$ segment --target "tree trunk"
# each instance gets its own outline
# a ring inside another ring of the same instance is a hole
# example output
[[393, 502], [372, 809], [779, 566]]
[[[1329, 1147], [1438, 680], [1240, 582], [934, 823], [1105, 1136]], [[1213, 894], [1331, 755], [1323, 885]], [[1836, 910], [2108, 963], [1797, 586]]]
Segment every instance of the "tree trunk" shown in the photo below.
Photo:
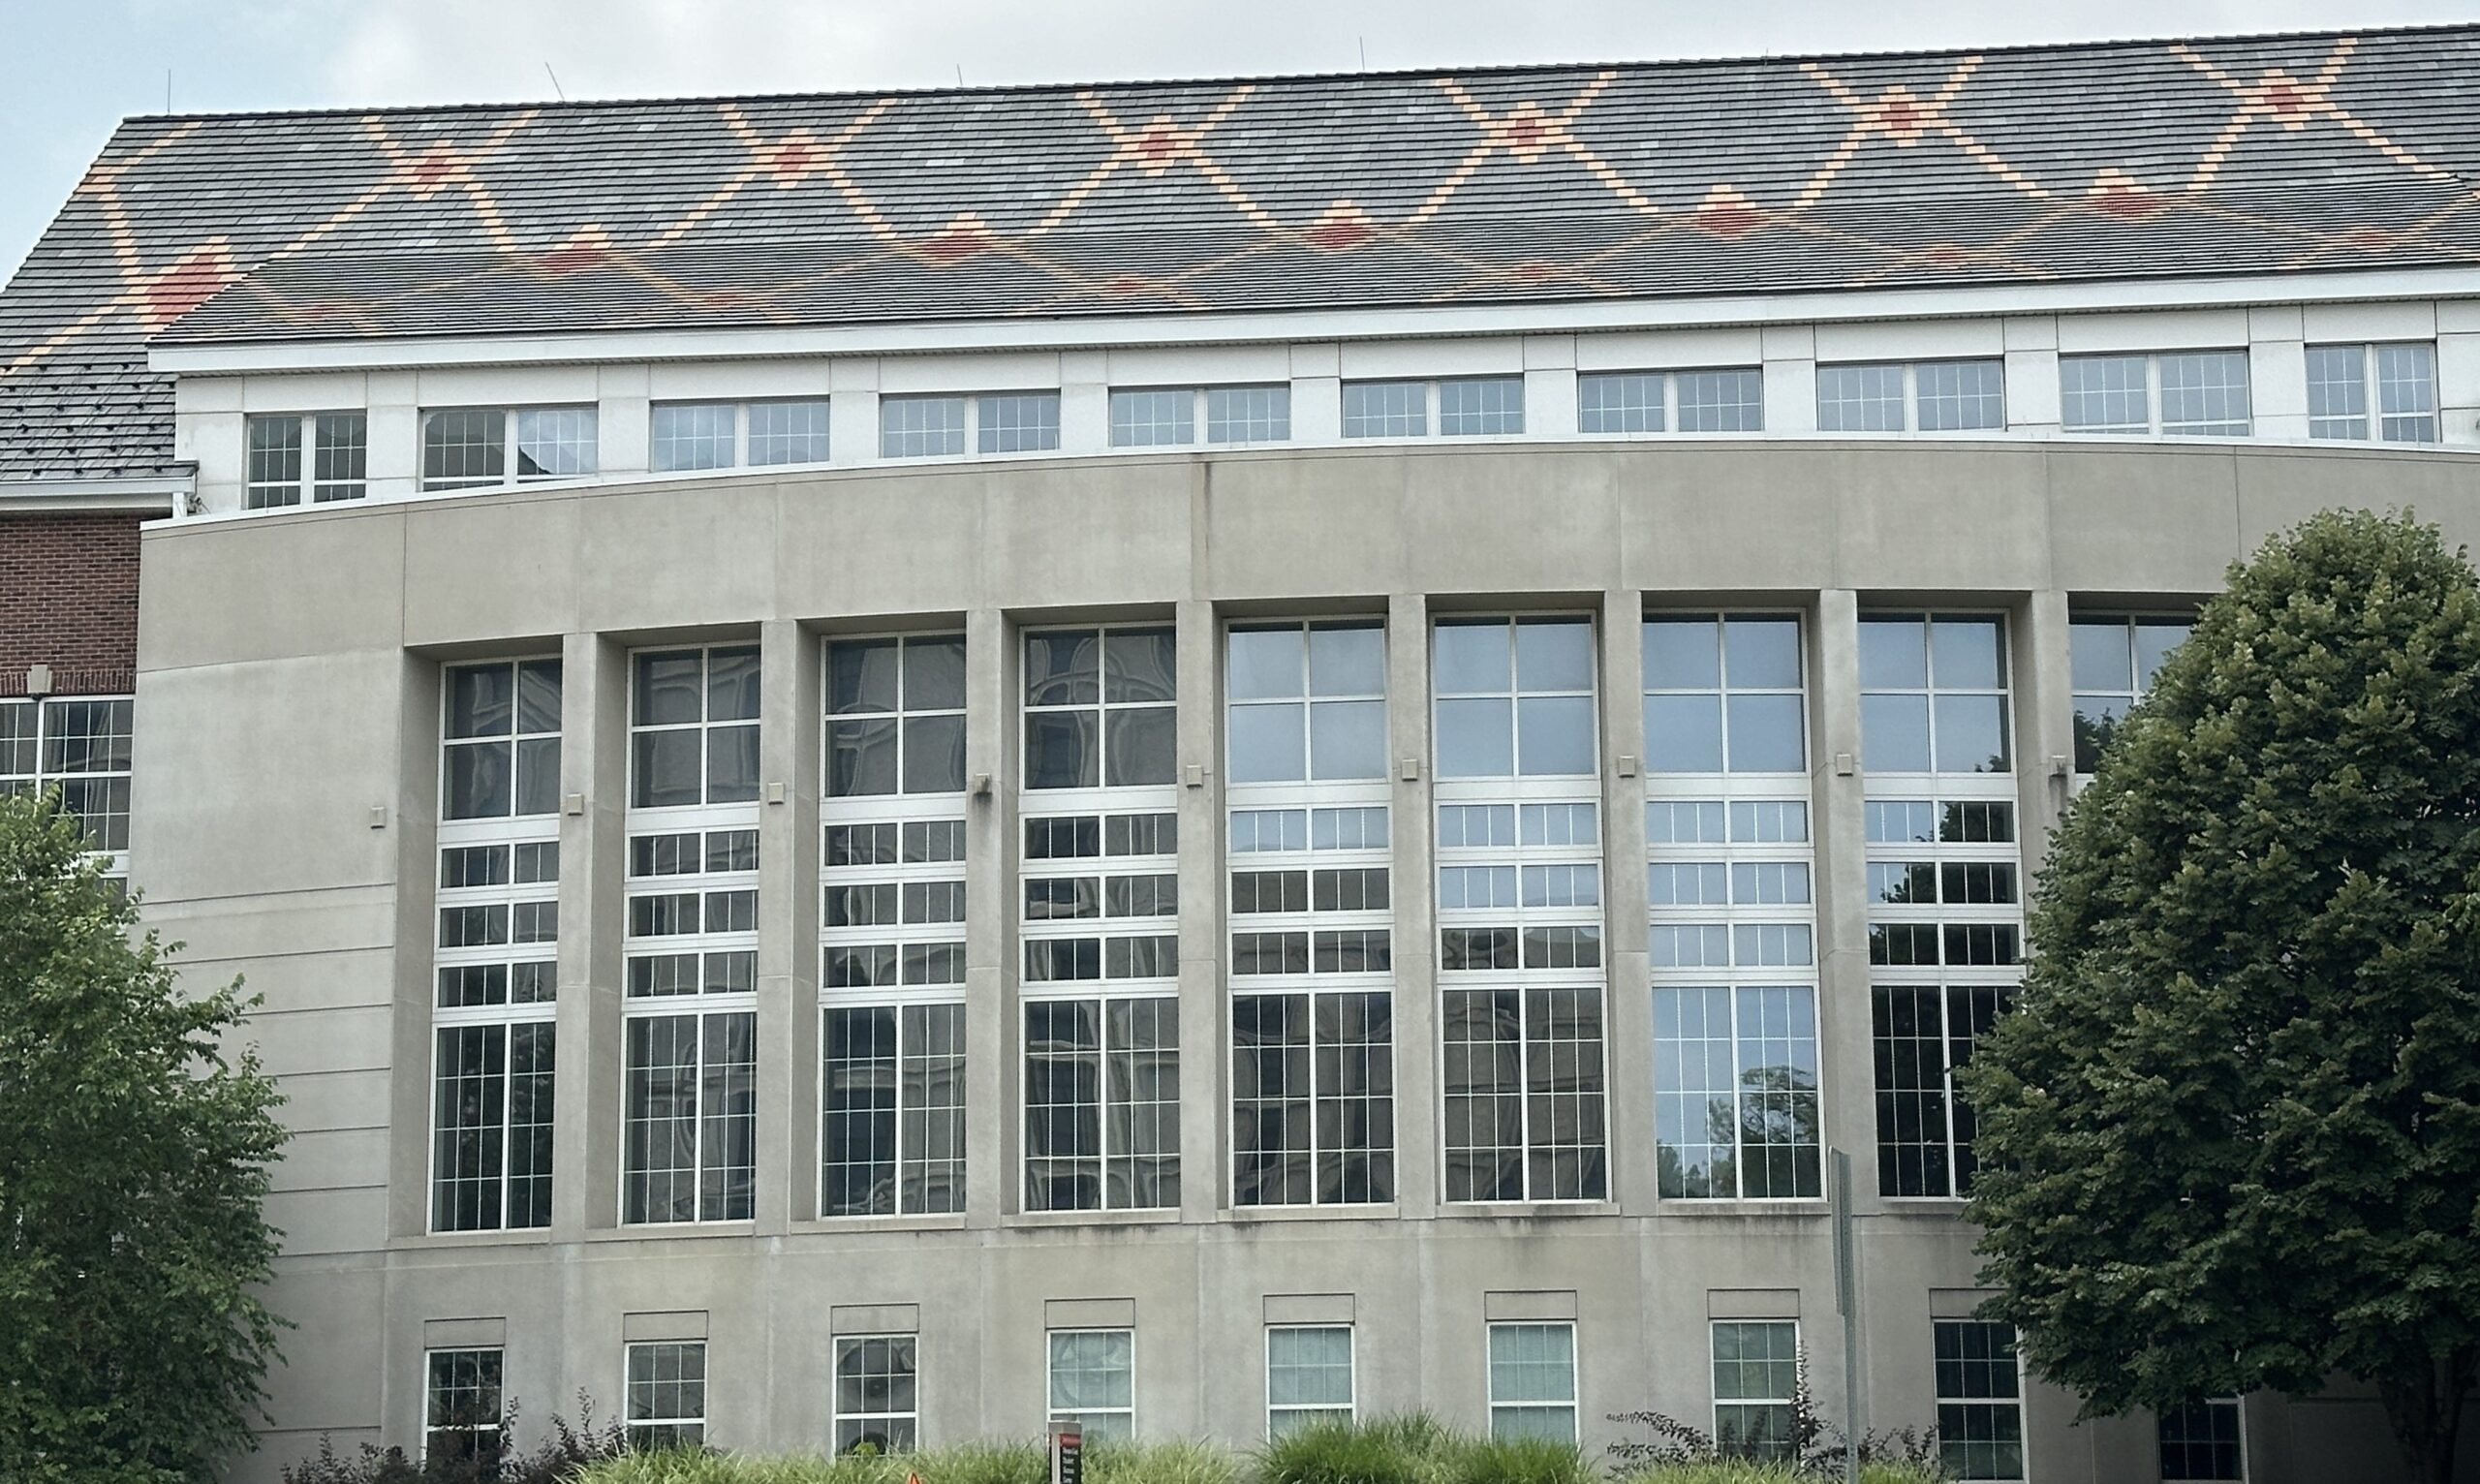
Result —
[[2391, 1426], [2416, 1484], [2453, 1484], [2458, 1438], [2464, 1405], [2480, 1368], [2480, 1349], [2465, 1348], [2445, 1356], [2422, 1361], [2377, 1380], [2378, 1390]]

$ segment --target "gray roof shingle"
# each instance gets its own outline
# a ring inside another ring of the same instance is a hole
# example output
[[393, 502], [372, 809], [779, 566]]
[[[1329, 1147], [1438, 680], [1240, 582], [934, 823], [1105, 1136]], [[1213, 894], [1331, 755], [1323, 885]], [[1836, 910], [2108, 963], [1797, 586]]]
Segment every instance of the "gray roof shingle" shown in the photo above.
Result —
[[130, 119], [0, 297], [0, 479], [157, 472], [170, 462], [169, 391], [143, 365], [147, 340], [187, 343], [1563, 300], [2480, 263], [2480, 25], [2374, 33], [2087, 45], [1945, 53], [794, 97]]

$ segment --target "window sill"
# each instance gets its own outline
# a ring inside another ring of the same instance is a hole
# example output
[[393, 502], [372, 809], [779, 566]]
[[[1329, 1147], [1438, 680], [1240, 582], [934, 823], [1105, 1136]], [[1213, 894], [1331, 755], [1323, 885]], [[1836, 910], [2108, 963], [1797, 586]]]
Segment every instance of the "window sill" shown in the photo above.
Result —
[[1788, 1217], [1810, 1220], [1828, 1219], [1832, 1214], [1830, 1204], [1822, 1197], [1769, 1199], [1733, 1198], [1721, 1199], [1701, 1199], [1679, 1197], [1658, 1198], [1654, 1214], [1664, 1217], [1678, 1216], [1692, 1219], [1718, 1219], [1762, 1217]]
[[1619, 1204], [1611, 1200], [1592, 1201], [1487, 1202], [1442, 1202], [1438, 1210], [1441, 1219], [1482, 1219], [1514, 1220], [1614, 1217], [1622, 1214]]
[[1178, 1224], [1183, 1220], [1179, 1208], [1151, 1208], [1140, 1210], [1051, 1211], [1011, 1213], [1003, 1218], [1003, 1226], [1022, 1228], [1070, 1227], [1107, 1225], [1146, 1226]]
[[739, 1238], [757, 1235], [755, 1220], [721, 1221], [623, 1223], [592, 1230], [587, 1235], [588, 1241], [693, 1240], [702, 1238]]
[[964, 1212], [906, 1215], [824, 1216], [793, 1221], [789, 1228], [791, 1235], [822, 1235], [908, 1231], [951, 1231], [967, 1229], [968, 1220]]
[[1274, 1223], [1335, 1221], [1392, 1221], [1400, 1219], [1400, 1209], [1394, 1202], [1382, 1203], [1229, 1207], [1223, 1212], [1224, 1219], [1232, 1223]]
[[528, 1227], [463, 1231], [435, 1231], [400, 1236], [390, 1242], [389, 1247], [396, 1250], [453, 1249], [490, 1246], [527, 1247], [547, 1245], [550, 1240], [549, 1227]]

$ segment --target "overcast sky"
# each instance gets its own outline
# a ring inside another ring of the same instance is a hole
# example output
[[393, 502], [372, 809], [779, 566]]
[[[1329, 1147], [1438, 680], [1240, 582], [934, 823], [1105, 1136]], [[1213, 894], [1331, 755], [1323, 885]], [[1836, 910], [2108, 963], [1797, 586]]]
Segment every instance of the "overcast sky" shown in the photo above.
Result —
[[2480, 0], [0, 0], [0, 265], [13, 271], [121, 117], [164, 111], [168, 77], [174, 111], [543, 99], [557, 82], [570, 98], [865, 88], [986, 83], [1356, 70], [1542, 61], [1623, 60], [2337, 28], [2480, 19]]

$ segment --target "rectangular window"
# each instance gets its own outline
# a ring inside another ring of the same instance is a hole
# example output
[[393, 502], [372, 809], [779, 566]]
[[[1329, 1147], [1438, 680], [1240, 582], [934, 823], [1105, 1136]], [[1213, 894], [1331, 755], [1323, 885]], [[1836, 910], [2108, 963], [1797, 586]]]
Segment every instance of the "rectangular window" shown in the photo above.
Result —
[[2160, 1412], [2157, 1419], [2159, 1473], [2163, 1481], [2214, 1481], [2217, 1484], [2244, 1484], [2246, 1473], [2242, 1402], [2236, 1399], [2209, 1399]]
[[1715, 1408], [1715, 1439], [1720, 1450], [1728, 1456], [1783, 1461], [1794, 1456], [1793, 1405], [1799, 1363], [1799, 1340], [1796, 1320], [1715, 1321], [1711, 1325]]
[[834, 1447], [838, 1454], [855, 1453], [865, 1447], [879, 1455], [913, 1451], [918, 1444], [916, 1383], [917, 1337], [911, 1335], [838, 1337], [834, 1342]]
[[360, 499], [366, 495], [366, 414], [357, 411], [311, 414], [258, 415], [247, 418], [245, 505], [248, 510], [297, 506], [307, 499], [315, 503]]
[[1859, 631], [1864, 768], [1871, 773], [2007, 775], [2012, 767], [2009, 734], [2006, 630], [2001, 616], [1969, 614], [1863, 613]]
[[2193, 622], [2188, 617], [2112, 614], [2077, 614], [2070, 619], [2070, 664], [2074, 710], [2075, 772], [2091, 775], [2121, 719], [2151, 690], [2154, 676], [2171, 650], [2187, 636]]
[[756, 1150], [759, 651], [752, 645], [636, 652], [632, 658], [630, 794], [624, 950], [623, 1221], [631, 1223], [738, 1221], [752, 1217]]
[[1596, 1200], [1608, 1198], [1595, 634], [1586, 617], [1441, 618], [1432, 632], [1438, 819], [1437, 853], [1447, 1198], [1454, 1201]]
[[1378, 620], [1237, 624], [1226, 633], [1226, 772], [1232, 827], [1228, 876], [1233, 1031], [1234, 1201], [1242, 1206], [1384, 1202], [1393, 1199], [1392, 928], [1384, 628]]
[[881, 456], [887, 459], [984, 455], [1058, 449], [1060, 439], [1060, 393], [1048, 390], [968, 394], [893, 395], [881, 397]]
[[1571, 1445], [1577, 1440], [1577, 1370], [1572, 1323], [1495, 1323], [1488, 1326], [1488, 1379], [1491, 1436], [1500, 1438], [1537, 1438]]
[[1818, 1051], [1814, 988], [1655, 988], [1657, 1119], [1659, 1194], [1668, 1198], [1815, 1198], [1821, 1196]]
[[1302, 1425], [1324, 1421], [1351, 1422], [1356, 1407], [1352, 1327], [1344, 1326], [1270, 1327], [1266, 1332], [1268, 1416], [1267, 1437], [1274, 1439]]
[[2020, 1481], [2025, 1477], [2020, 1377], [2013, 1328], [2007, 1324], [1967, 1320], [1934, 1321], [1937, 1425], [1942, 1462], [1948, 1473], [1957, 1479]]
[[839, 640], [826, 648], [822, 878], [822, 1216], [949, 1213], [963, 1210], [965, 1081], [963, 999], [965, 913], [964, 638], [959, 634]]
[[556, 1061], [556, 966], [558, 931], [561, 661], [542, 658], [447, 666], [444, 676], [433, 1050], [432, 1230], [449, 1231], [539, 1228], [549, 1224]]
[[1196, 443], [1201, 425], [1208, 445], [1253, 444], [1287, 441], [1290, 435], [1289, 386], [1278, 385], [1112, 390], [1109, 402], [1110, 442], [1114, 448], [1189, 446]]
[[1434, 425], [1442, 436], [1462, 437], [1518, 434], [1524, 431], [1524, 382], [1520, 376], [1443, 379], [1437, 381], [1347, 382], [1343, 386], [1343, 431], [1345, 438], [1401, 438], [1428, 436]]
[[1587, 434], [1660, 433], [1670, 428], [1685, 434], [1762, 431], [1763, 425], [1762, 372], [1755, 368], [1660, 372], [1591, 372], [1578, 375], [1579, 430]]
[[0, 796], [28, 795], [57, 788], [61, 810], [78, 819], [90, 850], [107, 856], [106, 873], [116, 878], [126, 876], [134, 729], [134, 701], [131, 697], [81, 696], [45, 699], [0, 699]]
[[1133, 1376], [1133, 1333], [1129, 1329], [1110, 1330], [1056, 1330], [1048, 1332], [1048, 1422], [1078, 1425], [1087, 1440], [1126, 1441], [1134, 1436]]
[[654, 473], [825, 462], [829, 456], [829, 403], [823, 398], [759, 401], [747, 403], [657, 403], [652, 407], [649, 467]]
[[[2434, 442], [2439, 437], [2434, 345], [2424, 342], [2310, 346], [2306, 353], [2310, 437], [2321, 439], [2378, 440], [2390, 442]], [[2376, 387], [2373, 411], [2369, 388]]]
[[428, 1350], [425, 1354], [425, 1386], [423, 1458], [426, 1464], [438, 1461], [471, 1461], [488, 1473], [504, 1449], [503, 1351], [497, 1347]]
[[634, 1449], [701, 1448], [705, 1440], [706, 1390], [706, 1342], [693, 1341], [632, 1344], [627, 1346], [624, 1419], [627, 1439]]
[[2060, 356], [2062, 428], [2069, 433], [2244, 437], [2250, 432], [2248, 355], [2244, 351], [2160, 353], [2156, 355], [2072, 355]]
[[1821, 431], [1929, 431], [2003, 430], [2006, 425], [2001, 359], [1981, 359], [1822, 366], [1817, 367], [1818, 426]]
[[496, 486], [508, 483], [588, 476], [598, 472], [597, 445], [598, 412], [593, 406], [428, 411], [423, 414], [422, 488], [429, 491]]

